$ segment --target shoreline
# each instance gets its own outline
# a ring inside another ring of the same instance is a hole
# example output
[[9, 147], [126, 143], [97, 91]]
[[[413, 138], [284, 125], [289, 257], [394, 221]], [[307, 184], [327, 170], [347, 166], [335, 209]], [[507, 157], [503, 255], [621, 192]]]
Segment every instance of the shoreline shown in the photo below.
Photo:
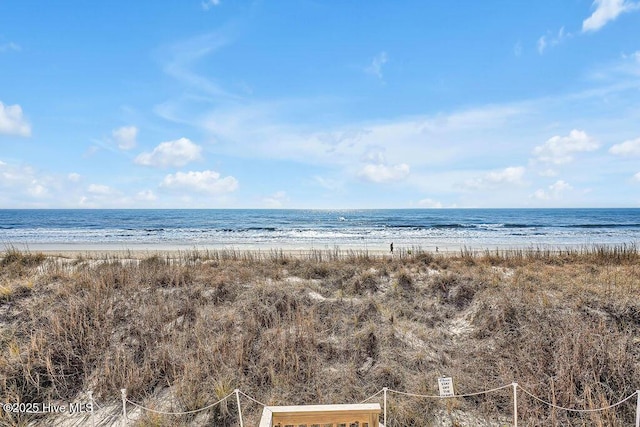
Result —
[[34, 244], [16, 243], [6, 243], [0, 251], [0, 255], [13, 250], [28, 253], [41, 253], [47, 256], [72, 257], [85, 256], [93, 258], [100, 257], [114, 257], [143, 258], [161, 255], [178, 256], [192, 254], [245, 254], [266, 255], [281, 254], [287, 256], [304, 257], [317, 253], [337, 254], [341, 256], [356, 255], [364, 255], [376, 257], [395, 255], [400, 256], [421, 253], [449, 255], [462, 254], [476, 254], [522, 252], [533, 253], [542, 252], [558, 253], [564, 251], [589, 251], [599, 248], [637, 248], [637, 242], [617, 244], [598, 243], [586, 244], [552, 244], [538, 245], [524, 244], [484, 245], [403, 246], [394, 242], [394, 250], [392, 254], [387, 245], [345, 245], [323, 246], [286, 244], [216, 245], [164, 244], [149, 243], [124, 244], [99, 243], [84, 243], [38, 243]]

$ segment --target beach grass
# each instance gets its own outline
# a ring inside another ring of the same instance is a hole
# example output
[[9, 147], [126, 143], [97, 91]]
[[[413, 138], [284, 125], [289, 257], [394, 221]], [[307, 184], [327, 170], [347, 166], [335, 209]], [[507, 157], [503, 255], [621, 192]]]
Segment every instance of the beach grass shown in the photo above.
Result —
[[[452, 376], [457, 394], [472, 393], [516, 382], [525, 390], [546, 401], [573, 409], [595, 409], [608, 406], [640, 389], [640, 249], [632, 244], [558, 249], [477, 250], [469, 248], [446, 254], [401, 247], [392, 255], [363, 251], [315, 250], [293, 253], [284, 251], [196, 250], [140, 256], [129, 253], [59, 257], [8, 249], [0, 254], [0, 401], [5, 402], [71, 401], [90, 389], [102, 405], [117, 404], [123, 387], [130, 398], [147, 406], [188, 412], [216, 401], [237, 388], [269, 405], [358, 403], [384, 387], [417, 394], [438, 395], [438, 377]], [[510, 388], [499, 392], [451, 400], [423, 399], [394, 395], [389, 399], [389, 417], [393, 426], [466, 425], [504, 425], [510, 422], [512, 404]], [[518, 404], [520, 425], [616, 426], [634, 424], [636, 401], [608, 410], [582, 414], [553, 409], [521, 393]], [[227, 401], [199, 416], [141, 415], [134, 425], [238, 425], [234, 401]], [[51, 420], [42, 415], [1, 413], [0, 423], [9, 426]], [[243, 409], [246, 425], [256, 425], [262, 408], [254, 403]]]

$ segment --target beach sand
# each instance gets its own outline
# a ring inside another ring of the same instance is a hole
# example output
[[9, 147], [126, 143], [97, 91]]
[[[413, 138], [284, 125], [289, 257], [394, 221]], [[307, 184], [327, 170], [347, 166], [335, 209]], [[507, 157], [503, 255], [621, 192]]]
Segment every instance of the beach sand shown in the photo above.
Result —
[[249, 253], [259, 256], [269, 256], [275, 253], [281, 253], [288, 256], [299, 257], [306, 257], [319, 252], [337, 254], [343, 256], [357, 254], [364, 254], [375, 257], [396, 255], [400, 256], [419, 252], [434, 254], [451, 254], [521, 251], [538, 251], [557, 252], [568, 249], [575, 250], [586, 249], [585, 245], [539, 245], [535, 246], [526, 243], [518, 244], [489, 245], [489, 246], [449, 244], [445, 243], [437, 244], [430, 243], [423, 246], [405, 246], [400, 242], [394, 242], [394, 250], [392, 254], [388, 244], [380, 245], [350, 245], [334, 246], [324, 245], [320, 246], [293, 244], [268, 244], [230, 245], [210, 244], [206, 245], [141, 243], [132, 244], [84, 243], [39, 243], [31, 244], [13, 243], [5, 244], [5, 249], [15, 249], [23, 252], [40, 253], [50, 256], [58, 256], [71, 258], [81, 256], [90, 258], [111, 257], [124, 257], [141, 259], [155, 255], [172, 256], [178, 257], [190, 253], [199, 253], [203, 254], [219, 252], [234, 253]]

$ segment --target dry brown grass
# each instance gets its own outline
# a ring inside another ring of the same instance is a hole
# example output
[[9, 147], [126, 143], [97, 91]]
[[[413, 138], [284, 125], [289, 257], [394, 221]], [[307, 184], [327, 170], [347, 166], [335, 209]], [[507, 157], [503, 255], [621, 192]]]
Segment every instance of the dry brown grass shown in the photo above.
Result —
[[[162, 394], [171, 394], [171, 410], [186, 411], [203, 407], [238, 388], [267, 404], [355, 403], [385, 387], [416, 393], [437, 394], [437, 377], [453, 376], [457, 393], [475, 392], [517, 381], [526, 390], [557, 405], [588, 409], [606, 406], [640, 389], [640, 254], [634, 245], [614, 248], [597, 247], [555, 252], [543, 250], [489, 252], [464, 250], [455, 255], [425, 253], [416, 248], [386, 258], [363, 253], [319, 250], [295, 257], [277, 250], [262, 254], [236, 251], [188, 252], [177, 258], [157, 255], [136, 261], [123, 257], [58, 259], [8, 249], [0, 258], [0, 402], [67, 401], [91, 389], [99, 402], [118, 402], [123, 386], [131, 399], [154, 407]], [[435, 426], [440, 413], [471, 413], [474, 420], [504, 420], [511, 416], [511, 392], [507, 391], [444, 402], [394, 396], [389, 398], [391, 426]], [[583, 415], [552, 410], [521, 394], [519, 402], [520, 425], [618, 426], [634, 424], [634, 402], [609, 411]], [[231, 400], [199, 417], [144, 416], [137, 425], [237, 425], [235, 401]], [[35, 416], [10, 416], [2, 412], [0, 423], [13, 426], [32, 420]], [[247, 403], [246, 425], [256, 425], [261, 407]]]

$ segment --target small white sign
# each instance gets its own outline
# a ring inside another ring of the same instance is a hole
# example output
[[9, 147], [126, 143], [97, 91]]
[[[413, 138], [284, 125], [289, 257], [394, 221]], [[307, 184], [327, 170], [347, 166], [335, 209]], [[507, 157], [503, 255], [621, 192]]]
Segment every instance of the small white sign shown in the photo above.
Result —
[[453, 379], [450, 377], [443, 377], [438, 379], [439, 391], [440, 397], [450, 397], [455, 395], [454, 390], [453, 383]]

